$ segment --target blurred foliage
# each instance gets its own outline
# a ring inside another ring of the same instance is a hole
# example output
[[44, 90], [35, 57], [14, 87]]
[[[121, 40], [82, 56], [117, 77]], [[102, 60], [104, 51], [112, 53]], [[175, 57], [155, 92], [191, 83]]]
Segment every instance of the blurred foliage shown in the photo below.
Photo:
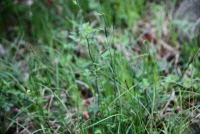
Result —
[[[34, 124], [34, 128], [35, 132], [40, 130], [50, 134], [52, 128], [58, 133], [57, 129], [62, 133], [87, 133], [91, 132], [98, 133], [159, 133], [162, 131], [165, 133], [179, 133], [186, 127], [185, 122], [188, 121], [189, 116], [185, 116], [187, 111], [179, 108], [183, 103], [187, 102], [186, 109], [191, 108], [185, 98], [181, 97], [191, 92], [188, 98], [198, 96], [199, 78], [199, 64], [197, 56], [190, 57], [191, 61], [185, 64], [185, 59], [189, 55], [196, 54], [198, 48], [185, 44], [183, 51], [184, 55], [180, 59], [168, 60], [159, 55], [168, 49], [159, 48], [156, 42], [150, 42], [152, 38], [159, 41], [165, 41], [163, 34], [163, 29], [167, 15], [171, 13], [163, 1], [143, 0], [59, 0], [35, 0], [28, 4], [20, 0], [2, 0], [0, 3], [1, 8], [0, 25], [0, 46], [6, 50], [2, 55], [0, 61], [0, 91], [1, 119], [0, 124], [5, 126], [0, 128], [0, 132], [9, 133], [9, 129], [1, 130], [9, 124], [14, 128], [14, 132], [18, 130], [17, 125], [27, 128], [31, 126], [29, 123]], [[156, 29], [155, 38], [152, 37], [148, 40], [141, 40], [144, 33], [140, 33], [146, 25]], [[89, 119], [85, 120], [81, 114], [83, 111], [89, 114]], [[169, 107], [171, 116], [169, 119], [165, 113]], [[15, 121], [19, 116], [25, 123], [19, 123]], [[181, 123], [177, 123], [176, 118], [185, 119]], [[193, 95], [190, 89], [194, 89], [197, 93]], [[187, 71], [193, 76], [184, 76]], [[174, 37], [174, 45], [179, 41]], [[94, 101], [87, 102], [90, 96]], [[179, 65], [178, 61], [184, 63], [183, 65]], [[14, 108], [19, 111], [14, 113]], [[173, 32], [170, 36], [174, 36]]]
[[118, 0], [105, 1], [99, 0], [66, 0], [54, 1], [48, 0], [42, 1], [38, 0], [30, 1], [32, 2], [29, 6], [26, 1], [15, 0], [15, 1], [8, 0], [4, 0], [0, 2], [1, 7], [0, 12], [1, 16], [0, 17], [0, 34], [2, 38], [6, 38], [11, 40], [20, 35], [24, 35], [29, 41], [37, 43], [39, 41], [41, 44], [41, 41], [48, 45], [49, 41], [48, 39], [53, 35], [53, 31], [59, 29], [74, 29], [74, 23], [80, 24], [86, 21], [92, 22], [97, 19], [95, 15], [100, 14], [104, 22], [98, 22], [98, 26], [104, 24], [108, 27], [114, 24], [114, 26], [120, 26], [131, 27], [135, 25], [137, 20], [140, 18], [143, 12], [145, 3], [146, 0], [135, 1], [129, 0], [124, 1]]

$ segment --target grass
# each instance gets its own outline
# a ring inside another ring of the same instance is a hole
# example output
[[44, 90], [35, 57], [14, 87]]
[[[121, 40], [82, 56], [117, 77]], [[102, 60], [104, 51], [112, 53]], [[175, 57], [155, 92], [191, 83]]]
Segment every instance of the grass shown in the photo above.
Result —
[[[146, 1], [126, 1], [116, 0], [115, 2], [109, 1], [60, 1], [55, 2], [47, 1], [45, 2], [35, 1], [31, 7], [23, 4], [14, 4], [10, 1], [5, 0], [1, 3], [3, 7], [0, 11], [5, 14], [1, 17], [1, 25], [2, 27], [0, 45], [2, 48], [0, 62], [0, 104], [1, 108], [0, 117], [0, 133], [4, 134], [9, 133], [78, 133], [85, 134], [90, 133], [101, 134], [158, 133], [188, 133], [190, 124], [198, 121], [199, 109], [199, 61], [198, 56], [199, 52], [198, 47], [190, 42], [180, 45], [172, 21], [173, 11], [169, 11], [168, 4], [175, 7], [176, 1], [172, 3], [165, 1], [157, 3], [155, 2], [151, 3]], [[4, 18], [9, 17], [10, 23]], [[166, 34], [164, 28], [169, 29]], [[173, 49], [168, 48], [170, 45]], [[150, 35], [146, 34], [148, 31]], [[162, 43], [165, 42], [167, 46]]]

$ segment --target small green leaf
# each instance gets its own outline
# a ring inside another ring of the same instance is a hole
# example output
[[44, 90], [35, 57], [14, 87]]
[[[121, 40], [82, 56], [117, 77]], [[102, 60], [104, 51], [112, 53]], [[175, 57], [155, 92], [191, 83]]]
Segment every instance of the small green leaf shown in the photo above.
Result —
[[99, 16], [103, 15], [103, 14], [96, 12], [94, 14], [95, 16]]
[[167, 83], [172, 83], [177, 81], [178, 79], [178, 77], [174, 75], [171, 75], [169, 76], [165, 79], [166, 84]]
[[5, 111], [8, 111], [6, 112], [10, 111], [10, 107], [5, 107]]
[[97, 134], [102, 134], [101, 130], [99, 129], [97, 129], [97, 131], [96, 129], [94, 133]]
[[188, 80], [184, 82], [183, 85], [184, 87], [188, 88], [192, 87], [192, 83], [193, 84], [191, 80]]
[[91, 75], [91, 72], [87, 69], [86, 68], [83, 74], [83, 75], [87, 76]]
[[148, 80], [149, 79], [144, 78], [142, 81], [143, 86], [148, 87], [150, 86], [150, 84]]
[[73, 2], [76, 6], [77, 4], [76, 0], [73, 0]]

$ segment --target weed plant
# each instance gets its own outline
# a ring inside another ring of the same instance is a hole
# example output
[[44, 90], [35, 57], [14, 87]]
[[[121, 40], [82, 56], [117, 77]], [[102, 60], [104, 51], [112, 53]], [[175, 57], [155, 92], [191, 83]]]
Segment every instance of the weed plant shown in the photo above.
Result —
[[[180, 50], [177, 35], [173, 30], [173, 24], [166, 25], [171, 29], [167, 38], [162, 36], [165, 20], [171, 21], [170, 15], [173, 13], [167, 10], [167, 2], [154, 3], [150, 3], [144, 0], [136, 1], [127, 0], [105, 1], [85, 0], [81, 1], [75, 0], [69, 1], [65, 0], [55, 1], [32, 1], [33, 5], [29, 6], [23, 3], [16, 4], [9, 0], [5, 0], [0, 3], [2, 6], [1, 26], [0, 57], [0, 109], [0, 133], [4, 134], [9, 133], [45, 133], [88, 134], [92, 133], [99, 134], [129, 134], [162, 133], [171, 134], [186, 133], [194, 129], [189, 129], [190, 123], [198, 120], [199, 110], [199, 70], [198, 47], [191, 47], [191, 44], [183, 44]], [[176, 54], [171, 60], [159, 57], [163, 51], [159, 44], [163, 40], [170, 44], [182, 54]], [[150, 24], [156, 31], [157, 42], [146, 40], [142, 40], [146, 31], [139, 27], [141, 21], [145, 22], [145, 19], [151, 19], [146, 24]]]

